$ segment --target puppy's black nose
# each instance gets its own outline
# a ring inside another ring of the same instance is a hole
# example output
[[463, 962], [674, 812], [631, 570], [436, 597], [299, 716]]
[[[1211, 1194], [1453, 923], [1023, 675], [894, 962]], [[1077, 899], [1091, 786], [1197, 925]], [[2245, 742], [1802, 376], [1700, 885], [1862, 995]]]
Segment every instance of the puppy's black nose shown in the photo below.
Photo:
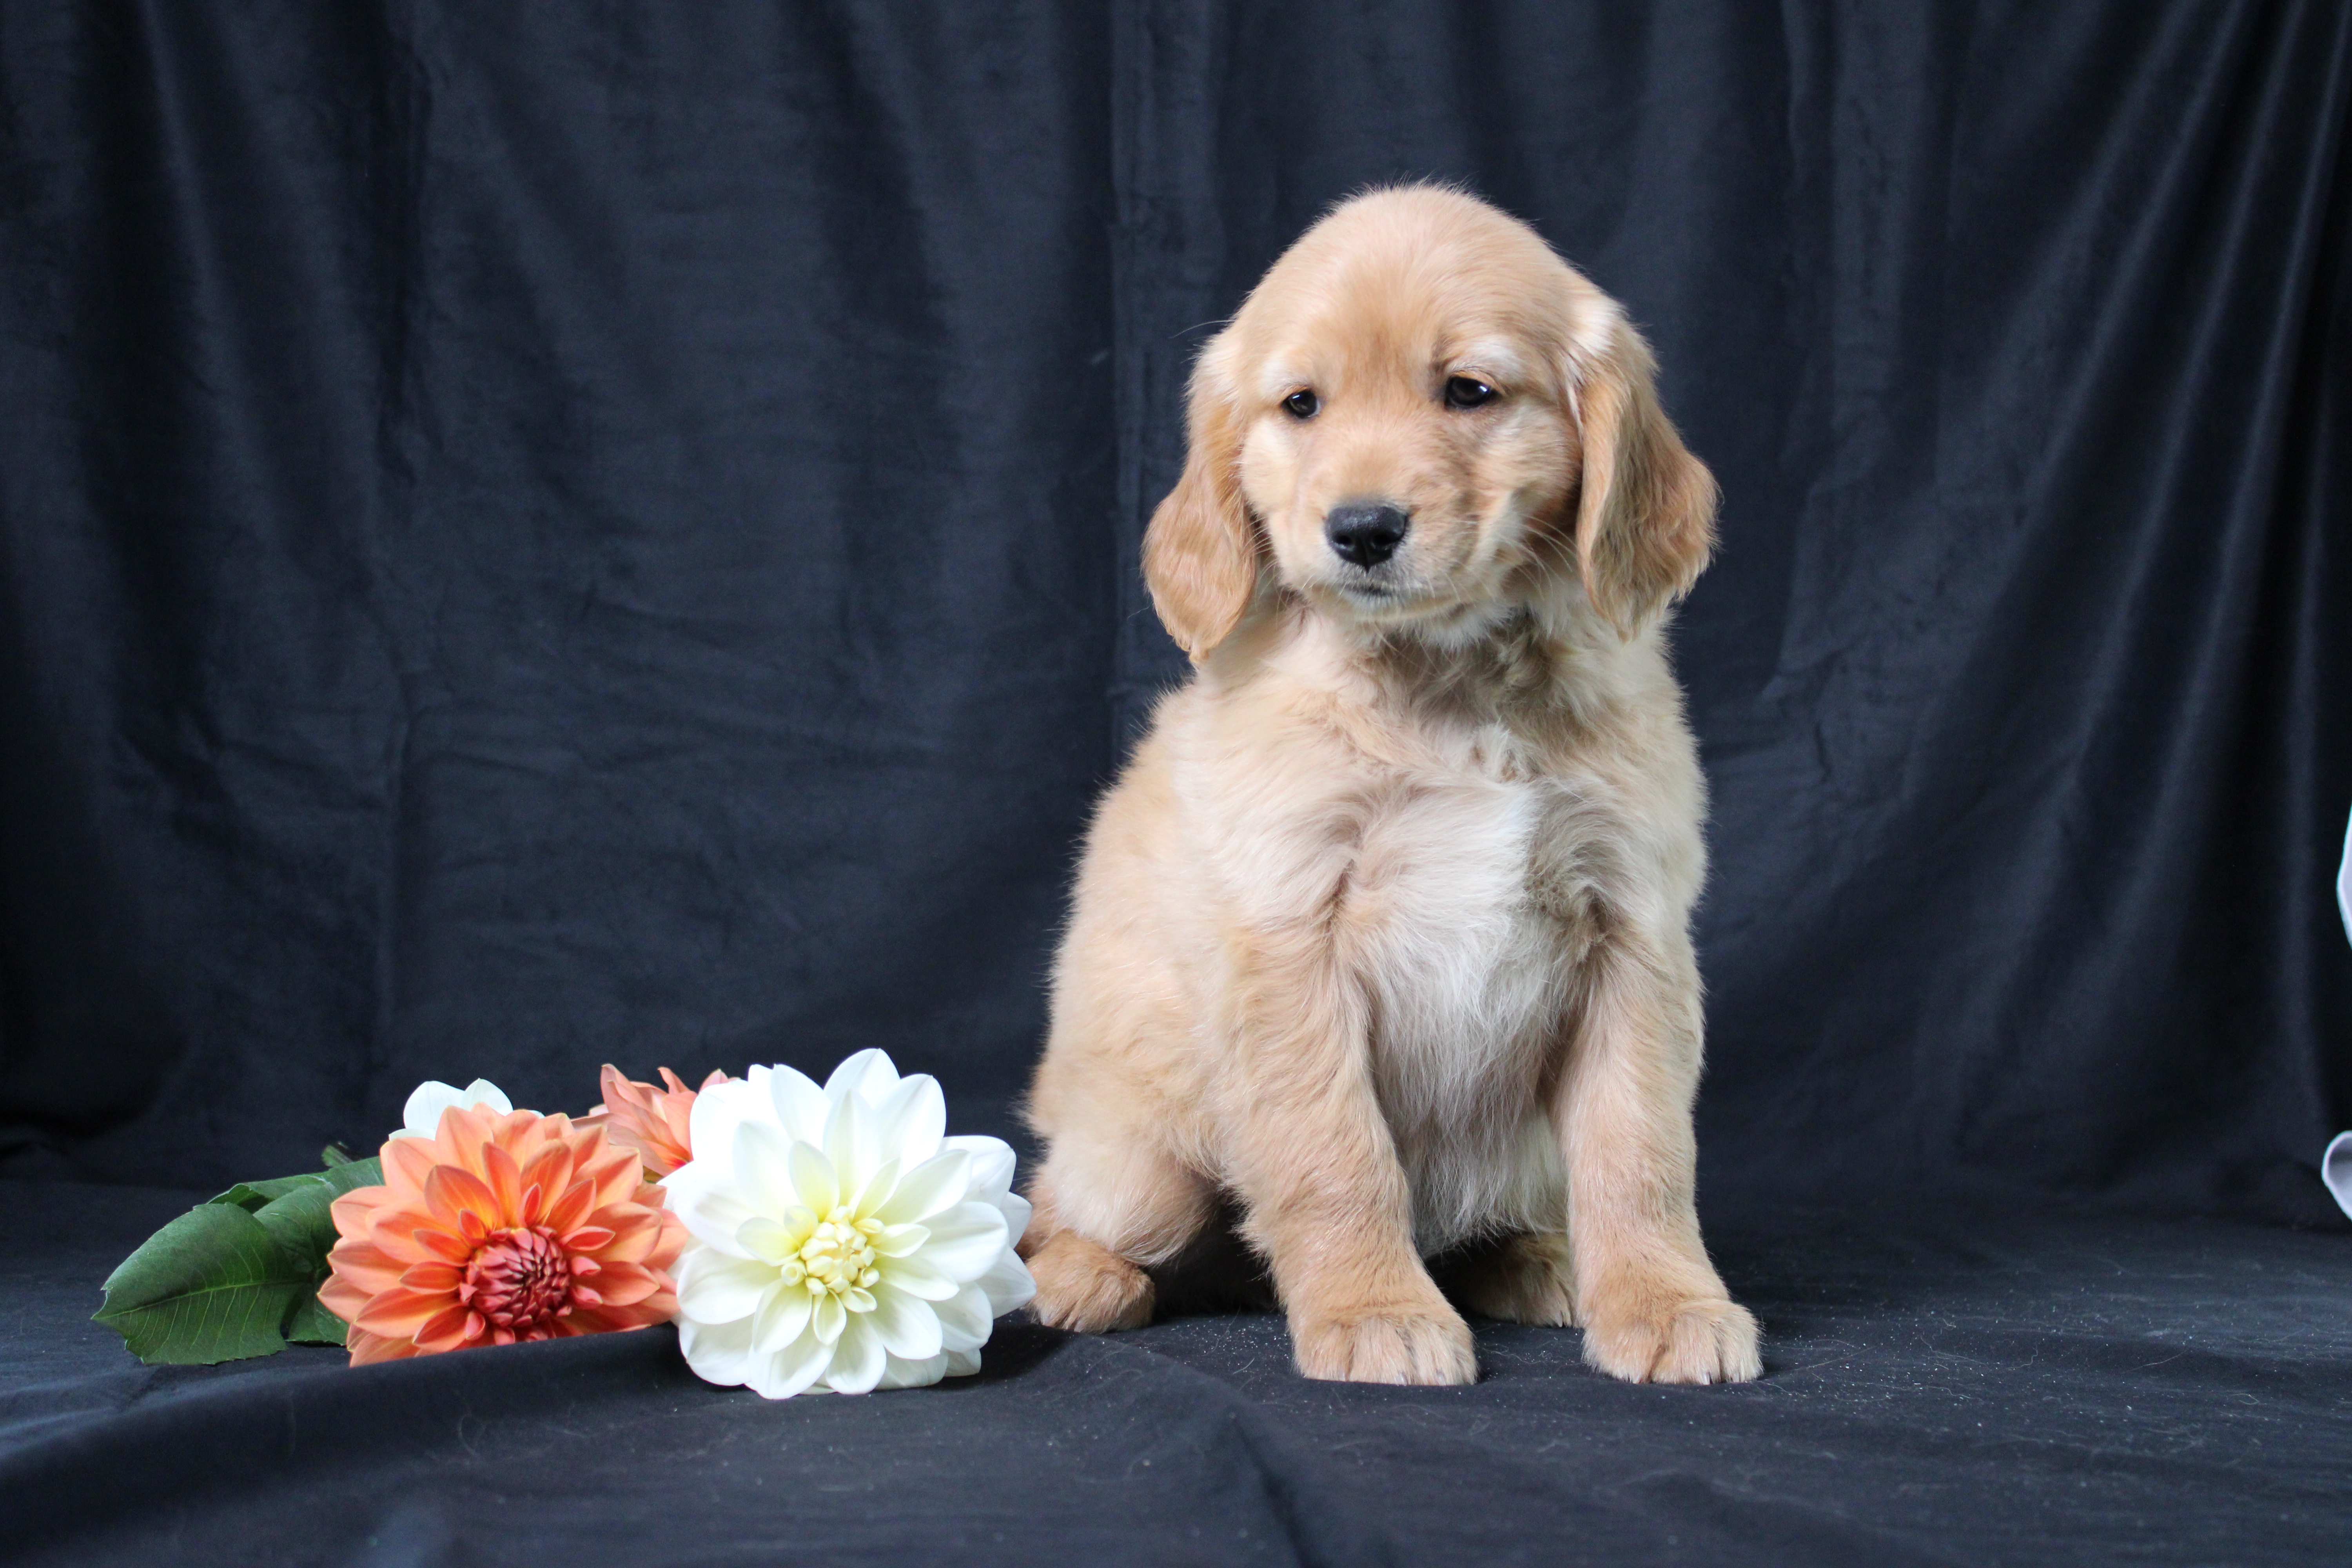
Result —
[[1353, 564], [1370, 569], [1391, 558], [1410, 527], [1406, 512], [1392, 505], [1379, 503], [1342, 503], [1327, 513], [1326, 535], [1335, 553]]

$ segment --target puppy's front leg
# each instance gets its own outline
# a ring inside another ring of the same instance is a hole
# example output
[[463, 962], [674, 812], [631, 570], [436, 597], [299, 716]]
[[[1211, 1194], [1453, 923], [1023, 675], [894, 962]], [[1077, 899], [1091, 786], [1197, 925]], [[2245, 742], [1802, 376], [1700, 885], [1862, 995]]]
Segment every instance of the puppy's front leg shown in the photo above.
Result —
[[1761, 1371], [1754, 1317], [1732, 1301], [1703, 1247], [1695, 1208], [1696, 1147], [1691, 1118], [1700, 1058], [1699, 979], [1687, 942], [1653, 943], [1632, 932], [1605, 940], [1590, 956], [1584, 1005], [1553, 1107], [1570, 1176], [1570, 1226], [1587, 1362], [1602, 1372], [1634, 1382], [1711, 1383], [1751, 1380]]
[[1223, 1087], [1230, 1176], [1244, 1208], [1244, 1233], [1268, 1262], [1291, 1329], [1298, 1368], [1308, 1378], [1407, 1384], [1458, 1384], [1476, 1380], [1470, 1331], [1423, 1267], [1413, 1242], [1410, 1194], [1371, 1082], [1366, 1009], [1359, 990], [1339, 973], [1324, 932], [1259, 932], [1235, 943], [1232, 1055]]

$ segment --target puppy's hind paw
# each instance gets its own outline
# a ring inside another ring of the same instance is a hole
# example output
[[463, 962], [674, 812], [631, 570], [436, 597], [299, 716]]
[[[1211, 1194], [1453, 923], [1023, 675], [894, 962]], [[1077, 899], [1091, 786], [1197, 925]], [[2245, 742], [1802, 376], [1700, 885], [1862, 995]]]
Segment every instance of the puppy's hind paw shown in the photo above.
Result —
[[1302, 1374], [1311, 1379], [1411, 1385], [1461, 1385], [1476, 1382], [1477, 1368], [1469, 1329], [1458, 1313], [1442, 1304], [1433, 1308], [1404, 1306], [1323, 1317], [1292, 1325], [1297, 1363]]
[[1063, 1230], [1050, 1238], [1026, 1260], [1037, 1289], [1028, 1310], [1035, 1321], [1047, 1326], [1079, 1331], [1104, 1331], [1141, 1328], [1151, 1322], [1156, 1293], [1152, 1279], [1138, 1267], [1076, 1232]]
[[1451, 1296], [1474, 1313], [1499, 1321], [1555, 1327], [1574, 1327], [1577, 1323], [1572, 1258], [1565, 1236], [1528, 1234], [1512, 1237], [1481, 1255], [1467, 1259], [1452, 1274], [1447, 1288]]
[[1684, 1384], [1751, 1382], [1761, 1374], [1759, 1328], [1749, 1311], [1728, 1300], [1697, 1299], [1661, 1304], [1646, 1311], [1611, 1313], [1595, 1310], [1585, 1331], [1584, 1360], [1597, 1370], [1625, 1381]]

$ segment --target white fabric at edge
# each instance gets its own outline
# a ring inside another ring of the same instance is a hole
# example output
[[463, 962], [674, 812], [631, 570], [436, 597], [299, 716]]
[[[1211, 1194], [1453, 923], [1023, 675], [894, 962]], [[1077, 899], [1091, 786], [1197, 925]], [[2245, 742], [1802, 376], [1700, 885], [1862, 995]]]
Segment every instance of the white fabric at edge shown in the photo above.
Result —
[[[2322, 1174], [2327, 1187], [2348, 1217], [2352, 1217], [2352, 1131], [2338, 1134], [2329, 1144], [2323, 1158]], [[2348, 822], [2345, 852], [2336, 882], [2336, 893], [2340, 914], [2348, 938], [2352, 940], [2352, 822]]]

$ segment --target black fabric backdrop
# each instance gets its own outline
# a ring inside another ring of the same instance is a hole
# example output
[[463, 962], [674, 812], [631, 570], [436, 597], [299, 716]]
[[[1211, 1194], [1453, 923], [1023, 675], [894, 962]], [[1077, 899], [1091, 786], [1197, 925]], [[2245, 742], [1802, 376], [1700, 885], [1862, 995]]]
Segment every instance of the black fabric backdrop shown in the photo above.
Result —
[[1626, 303], [1659, 345], [1671, 408], [1725, 486], [1724, 552], [1685, 609], [1677, 639], [1717, 798], [1703, 958], [1712, 991], [1706, 1183], [1814, 1194], [1982, 1176], [2169, 1207], [2320, 1221], [2316, 1152], [2352, 1115], [2352, 967], [2326, 887], [2352, 789], [2352, 576], [2344, 548], [2346, 138], [2352, 12], [2338, 4], [1224, 6], [1165, 3], [1095, 6], [12, 5], [5, 13], [0, 466], [0, 1120], [8, 1171], [196, 1184], [300, 1166], [324, 1138], [373, 1139], [420, 1079], [488, 1076], [531, 1106], [584, 1104], [597, 1067], [824, 1066], [867, 1043], [945, 1079], [962, 1125], [1003, 1127], [1040, 1034], [1041, 980], [1076, 835], [1150, 691], [1181, 671], [1139, 587], [1139, 527], [1181, 461], [1181, 378], [1203, 332], [1323, 205], [1367, 181], [1458, 177], [1525, 216]]
[[[0, 1550], [81, 1561], [861, 1561], [931, 1549], [971, 1562], [1682, 1562], [2334, 1561], [2352, 1534], [2352, 1254], [2245, 1221], [2335, 1226], [2315, 1163], [2352, 1107], [2352, 965], [2326, 889], [2352, 789], [2347, 262], [2352, 10], [2336, 0], [1596, 5], [464, 5], [0, 3]], [[1406, 175], [1460, 179], [1525, 216], [1627, 305], [1659, 345], [1670, 408], [1725, 485], [1724, 548], [1676, 634], [1715, 794], [1703, 1205], [1728, 1279], [1765, 1316], [1769, 1378], [1744, 1391], [1627, 1390], [1580, 1371], [1570, 1335], [1485, 1326], [1475, 1390], [1338, 1390], [1293, 1379], [1274, 1319], [1201, 1319], [1103, 1342], [1010, 1325], [959, 1392], [770, 1405], [693, 1384], [663, 1331], [348, 1373], [325, 1351], [210, 1372], [140, 1370], [86, 1315], [110, 1261], [205, 1186], [307, 1167], [327, 1138], [372, 1143], [420, 1079], [488, 1077], [543, 1110], [587, 1104], [597, 1068], [825, 1067], [866, 1044], [944, 1078], [958, 1130], [1011, 1131], [1074, 840], [1155, 689], [1181, 672], [1140, 591], [1140, 525], [1176, 472], [1187, 360], [1282, 246], [1349, 189]]]

